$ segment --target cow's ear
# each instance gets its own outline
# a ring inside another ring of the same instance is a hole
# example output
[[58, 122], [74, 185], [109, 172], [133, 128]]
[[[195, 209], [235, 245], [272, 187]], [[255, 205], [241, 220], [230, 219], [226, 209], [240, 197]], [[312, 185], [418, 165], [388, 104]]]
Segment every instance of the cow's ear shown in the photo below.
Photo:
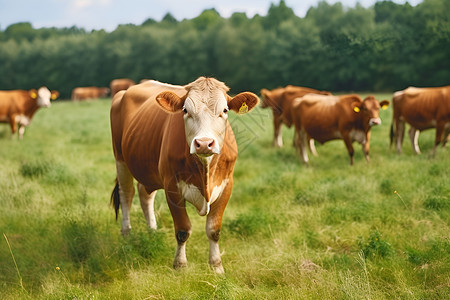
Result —
[[159, 94], [156, 98], [156, 100], [161, 107], [167, 111], [172, 112], [176, 112], [182, 110], [186, 97], [187, 96], [185, 96], [181, 98], [176, 94], [172, 92], [168, 91]]
[[239, 94], [232, 98], [230, 97], [228, 101], [228, 106], [229, 108], [237, 113], [242, 114], [246, 113], [256, 107], [259, 102], [259, 98], [254, 93], [248, 92], [244, 92]]
[[380, 102], [380, 105], [383, 110], [386, 110], [388, 107], [390, 103], [388, 100], [384, 100]]
[[352, 102], [351, 106], [352, 108], [355, 113], [359, 113], [361, 110], [362, 103], [360, 102], [355, 101], [353, 102]]
[[37, 95], [37, 90], [35, 89], [31, 89], [30, 91], [29, 89], [29, 94], [32, 99], [37, 99], [38, 93]]
[[56, 100], [59, 96], [59, 92], [55, 90], [53, 91], [51, 91], [51, 100]]

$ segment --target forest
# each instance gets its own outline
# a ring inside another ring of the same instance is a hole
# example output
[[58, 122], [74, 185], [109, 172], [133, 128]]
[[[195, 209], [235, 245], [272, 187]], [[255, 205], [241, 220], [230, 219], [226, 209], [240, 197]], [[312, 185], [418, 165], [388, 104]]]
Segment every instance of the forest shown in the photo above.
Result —
[[399, 4], [389, 1], [377, 2], [367, 9], [358, 4], [354, 7], [345, 7], [340, 3], [328, 4], [325, 0], [310, 8], [304, 17], [298, 17], [282, 0], [277, 4], [272, 4], [265, 16], [257, 15], [250, 18], [244, 13], [236, 12], [228, 18], [222, 17], [214, 8], [206, 10], [193, 19], [176, 20], [169, 12], [160, 22], [149, 18], [140, 25], [130, 24], [119, 25], [114, 31], [94, 30], [89, 32], [82, 28], [33, 28], [32, 24], [27, 22], [12, 24], [0, 32], [0, 89], [29, 89], [44, 85], [59, 90], [63, 98], [67, 98], [75, 86], [108, 86], [112, 79], [126, 77], [138, 82], [142, 79], [153, 79], [174, 84], [187, 84], [201, 75], [215, 77], [229, 85], [234, 93], [245, 90], [258, 91], [264, 87], [269, 89], [290, 84], [332, 91], [365, 91], [390, 92], [412, 86], [440, 86], [450, 84], [450, 0], [426, 0], [414, 7], [407, 3]]

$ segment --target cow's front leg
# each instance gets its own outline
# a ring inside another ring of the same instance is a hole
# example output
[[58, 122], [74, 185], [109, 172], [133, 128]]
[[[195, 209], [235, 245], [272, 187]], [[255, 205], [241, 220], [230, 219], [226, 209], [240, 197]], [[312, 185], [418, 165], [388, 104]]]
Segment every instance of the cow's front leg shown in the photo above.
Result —
[[220, 251], [218, 241], [219, 241], [223, 214], [226, 206], [230, 197], [233, 183], [232, 180], [230, 180], [221, 195], [211, 206], [210, 212], [207, 217], [206, 226], [206, 234], [209, 240], [209, 263], [211, 267], [216, 273], [220, 274], [224, 274], [224, 269], [222, 264]]
[[176, 188], [170, 189], [165, 188], [166, 197], [173, 220], [174, 223], [175, 235], [177, 243], [177, 248], [175, 256], [173, 263], [173, 268], [178, 269], [187, 266], [186, 249], [186, 243], [191, 233], [191, 224], [188, 216], [186, 211], [185, 202], [181, 197], [178, 192]]
[[343, 139], [346, 147], [348, 151], [348, 153], [350, 157], [350, 165], [353, 165], [354, 163], [354, 149], [352, 143], [351, 137], [350, 137], [349, 133], [345, 133], [347, 134], [343, 134]]
[[364, 140], [362, 144], [362, 148], [365, 158], [367, 162], [370, 162], [369, 152], [370, 148], [370, 137], [371, 133], [369, 130], [366, 134], [365, 140]]
[[273, 143], [274, 147], [278, 147], [279, 148], [283, 146], [282, 131], [281, 132], [282, 122], [281, 117], [277, 115], [274, 112], [273, 116], [274, 132], [274, 139]]

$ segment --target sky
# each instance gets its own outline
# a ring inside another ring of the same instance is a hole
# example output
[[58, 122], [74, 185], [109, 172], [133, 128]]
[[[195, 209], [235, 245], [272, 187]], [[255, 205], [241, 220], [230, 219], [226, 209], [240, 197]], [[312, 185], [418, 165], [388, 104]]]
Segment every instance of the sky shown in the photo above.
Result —
[[[30, 22], [34, 28], [51, 27], [70, 27], [74, 26], [88, 30], [101, 30], [112, 31], [120, 24], [132, 24], [139, 25], [149, 18], [159, 21], [169, 12], [178, 20], [195, 18], [205, 9], [215, 8], [221, 16], [227, 18], [235, 12], [245, 12], [250, 19], [256, 14], [266, 16], [271, 3], [278, 4], [280, 0], [144, 0], [0, 0], [0, 30], [4, 31], [9, 25], [20, 22]], [[300, 17], [304, 17], [309, 8], [317, 5], [320, 0], [285, 0], [286, 5], [294, 10], [295, 14]], [[377, 0], [326, 0], [331, 4], [340, 1], [345, 7], [354, 8], [358, 2], [365, 7], [371, 7]], [[393, 2], [400, 4], [407, 2], [414, 6], [423, 0], [393, 0]]]

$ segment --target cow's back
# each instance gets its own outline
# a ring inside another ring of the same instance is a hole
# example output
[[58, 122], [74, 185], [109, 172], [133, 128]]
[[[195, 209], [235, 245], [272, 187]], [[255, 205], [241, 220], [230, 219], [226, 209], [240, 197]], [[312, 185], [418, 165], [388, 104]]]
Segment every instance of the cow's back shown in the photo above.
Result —
[[419, 130], [424, 130], [430, 128], [435, 127], [437, 121], [450, 121], [450, 86], [435, 88], [409, 88], [394, 96], [394, 110], [397, 115], [400, 114], [404, 120]]
[[[171, 91], [181, 96], [186, 95], [186, 90], [181, 86], [165, 85], [152, 81], [130, 87], [127, 91], [120, 91], [114, 97], [111, 109], [111, 124], [114, 148], [116, 159], [125, 161], [133, 175], [138, 181], [148, 187], [158, 183], [154, 188], [162, 188], [159, 173], [161, 161], [168, 159], [160, 157], [163, 153], [166, 157], [170, 153], [179, 153], [184, 156], [186, 145], [182, 112], [170, 113], [163, 110], [156, 101], [156, 96], [163, 91]], [[178, 147], [179, 152], [167, 147]]]
[[8, 122], [11, 115], [15, 114], [19, 114], [23, 113], [24, 109], [25, 102], [27, 99], [28, 91], [22, 90], [12, 90], [10, 91], [0, 91], [0, 122]]

